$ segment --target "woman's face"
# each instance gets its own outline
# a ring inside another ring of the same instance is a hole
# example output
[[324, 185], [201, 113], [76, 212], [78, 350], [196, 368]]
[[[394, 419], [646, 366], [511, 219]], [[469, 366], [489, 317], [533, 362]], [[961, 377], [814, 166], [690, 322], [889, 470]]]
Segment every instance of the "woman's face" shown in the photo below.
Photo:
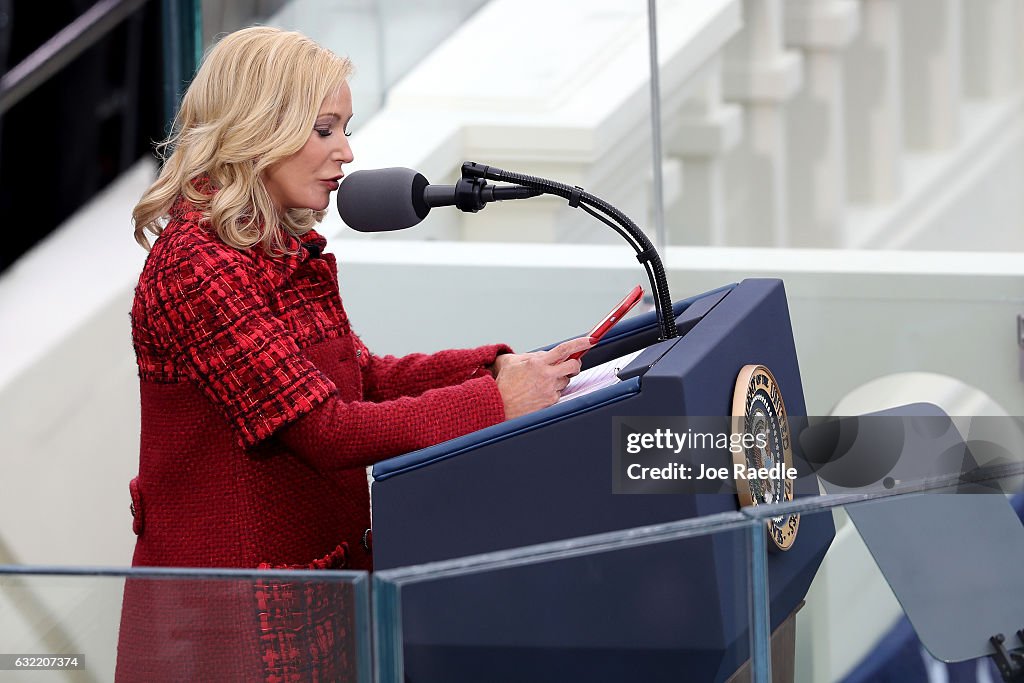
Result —
[[352, 161], [353, 157], [346, 132], [348, 124], [353, 114], [351, 92], [346, 81], [333, 95], [325, 99], [322, 104], [310, 135], [302, 149], [293, 155], [269, 168], [262, 175], [264, 185], [277, 206], [281, 209], [304, 208], [323, 210], [329, 205], [330, 193], [337, 190], [342, 174], [341, 165]]

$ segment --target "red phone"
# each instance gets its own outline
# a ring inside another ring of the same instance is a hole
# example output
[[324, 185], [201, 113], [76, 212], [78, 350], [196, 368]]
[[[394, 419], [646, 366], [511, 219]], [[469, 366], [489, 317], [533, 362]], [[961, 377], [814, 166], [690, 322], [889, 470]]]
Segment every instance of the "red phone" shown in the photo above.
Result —
[[[611, 312], [594, 327], [588, 334], [593, 344], [599, 340], [634, 306], [641, 300], [643, 293], [643, 289], [641, 285], [637, 285], [613, 308]], [[585, 349], [569, 356], [570, 359], [580, 359], [589, 349]]]

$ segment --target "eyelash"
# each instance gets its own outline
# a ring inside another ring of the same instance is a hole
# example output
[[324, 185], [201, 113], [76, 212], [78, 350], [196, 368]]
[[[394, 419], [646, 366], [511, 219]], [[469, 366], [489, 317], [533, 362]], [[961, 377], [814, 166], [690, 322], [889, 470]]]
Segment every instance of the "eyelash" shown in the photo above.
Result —
[[[322, 137], [328, 137], [333, 134], [332, 130], [328, 128], [314, 128], [315, 132]], [[344, 131], [343, 134], [347, 137], [349, 137], [353, 134], [349, 131]]]

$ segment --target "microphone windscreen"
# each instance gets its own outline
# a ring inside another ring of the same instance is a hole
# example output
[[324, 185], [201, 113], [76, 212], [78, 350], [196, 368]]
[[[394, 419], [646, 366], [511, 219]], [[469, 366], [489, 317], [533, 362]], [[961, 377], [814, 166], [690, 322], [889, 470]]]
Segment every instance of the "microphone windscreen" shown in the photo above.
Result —
[[398, 230], [414, 226], [423, 220], [430, 210], [422, 197], [429, 181], [421, 174], [409, 168], [393, 167], [389, 168], [358, 171], [344, 178], [337, 193], [337, 207], [342, 220], [350, 227], [361, 232], [374, 232]]

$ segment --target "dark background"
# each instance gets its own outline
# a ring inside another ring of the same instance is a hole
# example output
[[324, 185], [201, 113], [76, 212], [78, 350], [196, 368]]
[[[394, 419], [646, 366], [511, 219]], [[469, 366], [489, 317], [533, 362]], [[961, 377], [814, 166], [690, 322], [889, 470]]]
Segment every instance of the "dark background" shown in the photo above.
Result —
[[[145, 154], [152, 154], [153, 143], [164, 137], [161, 58], [162, 54], [160, 1], [150, 1], [0, 117], [0, 258], [1, 272]], [[0, 0], [0, 73], [6, 72], [92, 6], [96, 0]]]

